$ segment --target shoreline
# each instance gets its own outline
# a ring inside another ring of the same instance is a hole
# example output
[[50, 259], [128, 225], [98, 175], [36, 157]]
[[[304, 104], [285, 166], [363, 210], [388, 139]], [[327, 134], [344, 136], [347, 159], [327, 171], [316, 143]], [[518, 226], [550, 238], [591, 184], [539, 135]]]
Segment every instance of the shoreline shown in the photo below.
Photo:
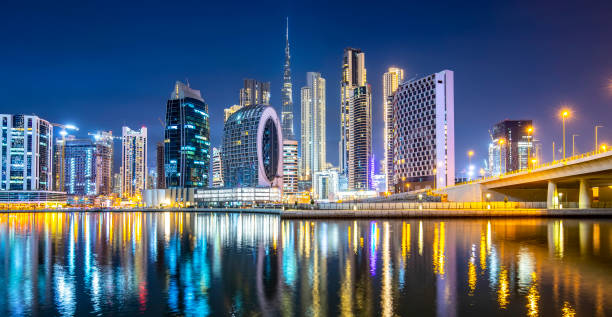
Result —
[[53, 209], [33, 210], [0, 210], [0, 213], [7, 214], [57, 212], [69, 213], [74, 212], [182, 212], [205, 213], [222, 213], [255, 214], [276, 215], [283, 219], [363, 219], [386, 218], [494, 218], [498, 217], [505, 218], [522, 218], [539, 217], [562, 218], [568, 217], [579, 218], [593, 218], [612, 217], [612, 208], [570, 209], [445, 209], [402, 209], [380, 210], [307, 210], [291, 209], [287, 210], [266, 208], [251, 208], [247, 209], [233, 208], [184, 208], [162, 209], [151, 208], [135, 209], [107, 209], [94, 208], [90, 209], [81, 209], [57, 210]]

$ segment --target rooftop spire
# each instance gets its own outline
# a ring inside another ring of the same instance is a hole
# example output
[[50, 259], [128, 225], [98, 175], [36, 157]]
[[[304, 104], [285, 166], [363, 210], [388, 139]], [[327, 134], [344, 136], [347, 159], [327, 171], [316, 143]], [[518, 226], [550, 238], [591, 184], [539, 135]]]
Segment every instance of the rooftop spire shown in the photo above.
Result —
[[292, 91], [292, 87], [290, 65], [289, 35], [288, 22], [288, 16], [286, 19], [286, 38], [285, 59], [283, 75], [283, 83], [281, 92], [282, 100], [282, 128], [283, 138], [285, 139], [294, 140], [293, 123], [293, 110]]

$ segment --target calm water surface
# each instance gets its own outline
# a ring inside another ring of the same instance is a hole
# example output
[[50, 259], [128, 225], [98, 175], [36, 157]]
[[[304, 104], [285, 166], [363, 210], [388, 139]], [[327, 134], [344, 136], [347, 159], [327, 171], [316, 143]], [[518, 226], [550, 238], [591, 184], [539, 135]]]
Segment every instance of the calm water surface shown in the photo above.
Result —
[[136, 314], [199, 315], [357, 315], [444, 316], [493, 314], [517, 316], [599, 316], [612, 315], [612, 220], [547, 219], [484, 220], [410, 220], [316, 221], [280, 220], [277, 216], [197, 213], [134, 213], [49, 213], [0, 215], [0, 312], [4, 315], [132, 315]]

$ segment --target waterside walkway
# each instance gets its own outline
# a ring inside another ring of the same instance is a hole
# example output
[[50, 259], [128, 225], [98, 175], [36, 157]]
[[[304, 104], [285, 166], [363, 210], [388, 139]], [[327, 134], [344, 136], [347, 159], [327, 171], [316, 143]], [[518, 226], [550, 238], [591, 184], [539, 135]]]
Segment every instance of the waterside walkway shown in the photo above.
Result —
[[286, 210], [271, 208], [192, 208], [156, 209], [152, 208], [132, 209], [93, 209], [31, 210], [0, 210], [0, 213], [59, 212], [201, 212], [224, 213], [263, 214], [277, 215], [285, 219], [325, 219], [334, 218], [343, 219], [366, 218], [453, 218], [476, 217], [488, 218], [495, 217], [576, 217], [590, 218], [605, 217], [612, 217], [612, 208], [574, 209], [475, 209], [356, 209], [341, 209], [336, 210], [324, 209], [290, 209]]

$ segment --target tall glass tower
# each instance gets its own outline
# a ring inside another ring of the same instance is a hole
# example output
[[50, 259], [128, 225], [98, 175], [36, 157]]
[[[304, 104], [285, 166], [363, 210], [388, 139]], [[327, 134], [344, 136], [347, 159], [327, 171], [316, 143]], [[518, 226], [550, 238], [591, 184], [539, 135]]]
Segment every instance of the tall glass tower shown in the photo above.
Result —
[[192, 89], [187, 85], [177, 81], [170, 98], [167, 103], [165, 135], [165, 164], [166, 188], [207, 188], [209, 184], [210, 152], [210, 132], [208, 106], [204, 101], [199, 90]]
[[293, 124], [293, 106], [291, 74], [290, 65], [290, 55], [288, 35], [288, 17], [287, 19], [286, 38], [285, 59], [283, 80], [283, 84], [281, 93], [282, 99], [282, 134], [284, 139], [293, 140], [295, 139], [294, 135]]

